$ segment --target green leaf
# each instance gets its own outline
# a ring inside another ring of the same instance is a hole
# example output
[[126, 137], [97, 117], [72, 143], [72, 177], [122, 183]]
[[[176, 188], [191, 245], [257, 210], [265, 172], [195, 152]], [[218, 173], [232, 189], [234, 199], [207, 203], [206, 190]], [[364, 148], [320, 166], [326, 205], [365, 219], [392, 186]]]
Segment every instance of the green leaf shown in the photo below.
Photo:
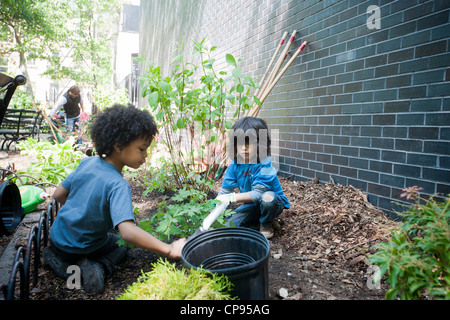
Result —
[[396, 296], [397, 296], [399, 291], [397, 290], [399, 289], [390, 288], [392, 289], [387, 290], [385, 294], [385, 299], [388, 300], [395, 300]]
[[238, 93], [242, 93], [244, 90], [244, 86], [242, 84], [238, 84], [236, 90]]
[[409, 290], [411, 294], [413, 294], [420, 289], [426, 286], [427, 284], [427, 282], [423, 281], [417, 281], [409, 285]]
[[170, 84], [163, 80], [160, 80], [158, 84], [161, 89], [166, 92], [169, 92], [171, 88], [170, 85]]
[[146, 62], [146, 59], [142, 57], [138, 56], [139, 57], [135, 57], [132, 59], [136, 62], [140, 62], [142, 63]]
[[159, 95], [158, 91], [155, 91], [151, 93], [148, 98], [148, 102], [151, 107], [154, 107], [157, 103], [159, 100]]
[[226, 59], [227, 63], [235, 67], [237, 67], [235, 59], [231, 54], [226, 54]]
[[255, 96], [253, 96], [253, 100], [260, 108], [262, 105], [262, 104], [259, 98]]
[[232, 75], [237, 78], [239, 78], [240, 77], [242, 73], [242, 69], [240, 68], [236, 68], [232, 70]]

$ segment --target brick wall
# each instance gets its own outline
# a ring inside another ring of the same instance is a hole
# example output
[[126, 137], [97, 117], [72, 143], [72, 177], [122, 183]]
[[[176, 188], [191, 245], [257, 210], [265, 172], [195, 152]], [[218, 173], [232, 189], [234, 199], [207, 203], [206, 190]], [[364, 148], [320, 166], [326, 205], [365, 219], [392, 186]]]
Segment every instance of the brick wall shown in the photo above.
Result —
[[[183, 0], [183, 8], [174, 0], [141, 2], [141, 33], [143, 54], [157, 64], [167, 66], [170, 56], [155, 53], [174, 48], [177, 41], [200, 40], [206, 36], [210, 43], [219, 47], [218, 58], [228, 52], [243, 59], [241, 65], [245, 73], [257, 78], [262, 76], [283, 33], [298, 30], [291, 51], [296, 50], [305, 39], [310, 43], [297, 58], [269, 95], [259, 114], [272, 128], [280, 130], [280, 174], [299, 180], [310, 180], [316, 177], [323, 183], [331, 181], [359, 188], [368, 193], [370, 202], [386, 211], [402, 209], [391, 201], [399, 201], [402, 188], [417, 185], [423, 187], [426, 194], [450, 193], [450, 25], [449, 21], [450, 1], [390, 0], [369, 1], [359, 0], [312, 0], [300, 1], [266, 0], [255, 1]], [[374, 12], [366, 13], [369, 5], [376, 5], [380, 10], [380, 29], [369, 29], [366, 23]], [[153, 21], [148, 20], [151, 11]], [[159, 37], [165, 41], [153, 41]], [[147, 47], [152, 40], [152, 48]]]

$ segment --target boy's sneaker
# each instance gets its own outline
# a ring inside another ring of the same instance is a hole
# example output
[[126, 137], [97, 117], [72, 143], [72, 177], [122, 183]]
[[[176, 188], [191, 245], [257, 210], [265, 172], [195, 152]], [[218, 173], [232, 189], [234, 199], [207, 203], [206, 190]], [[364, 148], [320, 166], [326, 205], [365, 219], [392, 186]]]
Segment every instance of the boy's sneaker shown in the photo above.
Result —
[[270, 225], [266, 227], [265, 228], [262, 224], [260, 227], [260, 231], [267, 239], [271, 239], [272, 238], [274, 233], [273, 227], [274, 226]]
[[104, 285], [105, 273], [102, 265], [98, 262], [89, 259], [85, 259], [79, 264], [80, 268], [83, 282], [83, 287], [86, 293], [102, 293], [104, 290]]
[[44, 263], [48, 265], [53, 271], [56, 275], [57, 276], [65, 280], [67, 280], [69, 276], [70, 275], [66, 272], [70, 264], [58, 256], [54, 251], [51, 246], [48, 246], [43, 249], [42, 256], [44, 260]]

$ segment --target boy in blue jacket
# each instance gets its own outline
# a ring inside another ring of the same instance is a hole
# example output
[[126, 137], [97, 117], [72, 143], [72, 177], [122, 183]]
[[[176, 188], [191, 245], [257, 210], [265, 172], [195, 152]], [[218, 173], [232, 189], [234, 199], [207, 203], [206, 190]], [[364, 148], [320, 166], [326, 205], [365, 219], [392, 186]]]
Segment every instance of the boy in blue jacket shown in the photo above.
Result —
[[[252, 117], [244, 117], [235, 123], [231, 129], [227, 151], [233, 160], [225, 172], [221, 188], [216, 199], [226, 203], [240, 202], [244, 203], [236, 209], [234, 214], [229, 219], [229, 225], [239, 227], [246, 227], [257, 229], [269, 240], [273, 235], [273, 223], [275, 218], [280, 215], [285, 208], [289, 208], [289, 201], [285, 196], [279, 181], [276, 170], [272, 165], [270, 158], [270, 145], [271, 141], [267, 125], [263, 119]], [[239, 189], [239, 193], [234, 192], [235, 188]]]

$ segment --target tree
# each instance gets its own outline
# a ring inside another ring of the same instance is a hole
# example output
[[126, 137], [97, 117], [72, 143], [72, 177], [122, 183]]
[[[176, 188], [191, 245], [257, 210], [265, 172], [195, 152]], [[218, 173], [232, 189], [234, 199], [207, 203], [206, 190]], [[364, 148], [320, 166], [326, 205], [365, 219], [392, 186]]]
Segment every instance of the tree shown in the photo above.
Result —
[[70, 20], [71, 26], [69, 32], [69, 36], [61, 45], [70, 50], [71, 56], [71, 64], [64, 64], [62, 60], [65, 57], [54, 56], [46, 73], [53, 79], [70, 78], [80, 84], [88, 85], [96, 89], [103, 87], [107, 87], [112, 85], [113, 70], [112, 63], [114, 48], [114, 40], [117, 35], [123, 1], [119, 0], [76, 0], [70, 2]]
[[[112, 89], [114, 72], [112, 64], [115, 41], [119, 28], [120, 14], [122, 8], [123, 0], [21, 0], [0, 0], [0, 43], [5, 43], [0, 48], [0, 54], [10, 54], [17, 51], [20, 56], [20, 68], [25, 77], [30, 78], [27, 69], [27, 57], [49, 61], [45, 75], [54, 80], [71, 79], [81, 85], [88, 86], [96, 90]], [[27, 92], [32, 95], [31, 81], [27, 81]]]
[[[64, 19], [67, 15], [67, 1], [51, 0], [0, 0], [0, 40], [2, 43], [0, 47], [0, 53], [8, 55], [17, 52], [19, 55], [19, 67], [26, 78], [29, 79], [27, 64], [27, 57], [39, 59], [47, 59], [53, 55], [55, 46], [58, 42], [66, 36], [65, 20]], [[26, 89], [29, 94], [33, 95], [33, 91], [31, 85], [31, 81], [27, 81]]]

